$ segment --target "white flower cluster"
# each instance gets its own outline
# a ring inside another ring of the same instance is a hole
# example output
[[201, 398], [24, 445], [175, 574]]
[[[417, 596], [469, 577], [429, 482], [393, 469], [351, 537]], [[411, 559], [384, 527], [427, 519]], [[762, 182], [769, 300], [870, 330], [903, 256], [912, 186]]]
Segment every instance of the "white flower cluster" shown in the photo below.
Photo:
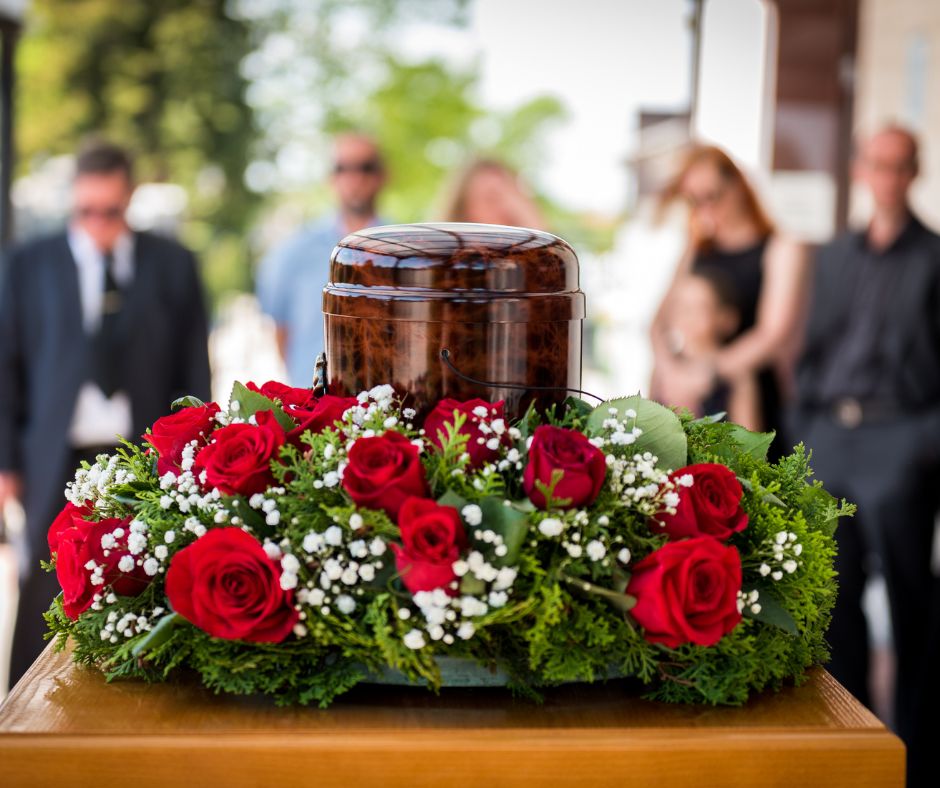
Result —
[[215, 522], [224, 522], [226, 518], [216, 516], [223, 507], [220, 502], [222, 493], [216, 488], [204, 493], [199, 482], [205, 483], [205, 470], [201, 474], [201, 478], [197, 479], [191, 470], [182, 470], [179, 475], [169, 471], [160, 478], [159, 486], [163, 493], [160, 500], [161, 508], [168, 510], [175, 506], [181, 513], [186, 514], [197, 511], [212, 515]]
[[670, 478], [669, 474], [657, 467], [658, 458], [649, 452], [635, 454], [631, 457], [622, 458], [612, 454], [607, 455], [606, 460], [609, 468], [607, 485], [626, 505], [644, 515], [651, 516], [665, 511], [673, 514], [678, 503], [677, 486]]
[[[440, 641], [447, 645], [453, 644], [457, 639], [470, 640], [477, 630], [473, 620], [506, 605], [518, 573], [515, 567], [496, 567], [489, 563], [481, 552], [473, 549], [466, 558], [454, 562], [453, 569], [458, 578], [471, 577], [485, 584], [487, 588], [480, 597], [468, 594], [453, 595], [443, 588], [417, 592], [413, 595], [413, 600], [423, 618], [420, 628], [416, 627], [408, 631], [403, 638], [403, 643], [410, 649], [420, 649], [427, 645], [428, 641]], [[503, 543], [500, 536], [489, 530], [477, 536], [490, 543]], [[413, 618], [413, 613], [409, 608], [402, 606], [397, 613], [404, 622]], [[460, 582], [451, 583], [450, 591], [457, 592]]]
[[747, 607], [753, 615], [757, 615], [761, 612], [762, 608], [759, 602], [759, 593], [756, 589], [749, 592], [745, 592], [739, 589], [737, 596], [737, 607], [738, 613], [743, 613], [744, 609]]
[[276, 526], [280, 524], [281, 514], [278, 508], [279, 500], [286, 494], [286, 490], [282, 487], [271, 487], [264, 493], [256, 493], [249, 498], [249, 505], [252, 509], [259, 510], [264, 516], [266, 524], [270, 526]]
[[[624, 413], [624, 421], [617, 419], [619, 412], [617, 408], [612, 407], [608, 409], [609, 417], [602, 422], [602, 429], [607, 435], [600, 435], [590, 439], [591, 443], [602, 450], [606, 446], [625, 446], [632, 445], [643, 434], [643, 430], [636, 425], [637, 411], [628, 408]], [[628, 424], [632, 419], [633, 425]]]
[[119, 461], [118, 455], [110, 455], [102, 454], [97, 457], [95, 463], [88, 469], [80, 468], [76, 470], [74, 480], [67, 483], [65, 491], [65, 498], [77, 507], [90, 503], [99, 509], [104, 503], [103, 498], [108, 495], [112, 485], [121, 485], [136, 481], [136, 476], [125, 468], [116, 468]]
[[[618, 561], [626, 566], [631, 559], [631, 553], [619, 537], [612, 538], [609, 545], [599, 538], [595, 538], [585, 541], [584, 530], [590, 526], [590, 514], [585, 510], [572, 510], [556, 516], [545, 517], [538, 523], [537, 530], [542, 536], [552, 539], [564, 535], [561, 545], [572, 559], [586, 558], [593, 563], [599, 563], [605, 567], [609, 567], [611, 563], [610, 555], [615, 552]], [[601, 514], [595, 523], [605, 529], [610, 523], [609, 517]], [[538, 540], [534, 540], [530, 543], [535, 546]]]
[[[140, 566], [149, 578], [165, 571], [162, 563], [169, 553], [165, 546], [158, 546], [153, 555], [146, 551], [148, 543], [147, 535], [148, 527], [146, 523], [135, 518], [128, 525], [128, 529], [119, 526], [101, 536], [100, 541], [103, 557], [108, 558], [113, 550], [121, 548], [120, 540], [126, 539], [128, 554], [123, 555], [116, 566], [121, 573], [128, 574]], [[106, 566], [90, 559], [82, 567], [89, 573], [89, 581], [92, 586], [101, 586], [105, 584], [104, 573]], [[96, 610], [102, 609], [101, 594], [94, 594], [92, 608]], [[115, 595], [109, 594], [109, 599]]]
[[[129, 638], [152, 629], [155, 620], [159, 619], [166, 611], [161, 607], [155, 607], [148, 616], [131, 612], [125, 612], [119, 609], [110, 611], [107, 616], [106, 623], [99, 633], [100, 639], [114, 644], [119, 642], [120, 637]], [[103, 601], [109, 605], [117, 602], [117, 596], [110, 592]], [[97, 594], [92, 605], [94, 609], [101, 609], [101, 597]]]
[[802, 553], [803, 548], [801, 543], [797, 542], [798, 536], [794, 532], [780, 531], [771, 538], [766, 539], [762, 544], [759, 553], [765, 556], [765, 560], [760, 564], [758, 571], [762, 577], [770, 576], [774, 582], [781, 580], [785, 574], [793, 574], [803, 562], [798, 560]]
[[[483, 406], [477, 406], [471, 412], [470, 423], [476, 427], [480, 434], [476, 439], [476, 443], [485, 447], [491, 451], [497, 451], [504, 446], [507, 438], [514, 441], [521, 439], [521, 433], [516, 427], [508, 427], [503, 418], [493, 418], [496, 412], [494, 408], [487, 408]], [[521, 470], [521, 457], [517, 451], [511, 460], [508, 455], [499, 465], [499, 470], [503, 470], [514, 464], [517, 470]]]
[[[305, 606], [318, 610], [324, 616], [330, 615], [334, 608], [343, 615], [351, 615], [357, 607], [356, 598], [365, 594], [361, 584], [372, 582], [383, 567], [388, 544], [379, 536], [368, 539], [357, 535], [364, 525], [361, 516], [354, 513], [350, 518], [350, 530], [343, 529], [340, 525], [332, 525], [322, 532], [310, 532], [303, 538], [302, 549], [306, 555], [299, 557], [286, 552], [289, 545], [286, 541], [281, 543], [281, 548], [267, 541], [265, 548], [272, 560], [280, 560], [282, 573], [280, 579], [281, 587], [286, 590], [297, 587], [299, 573], [302, 565], [309, 567], [314, 575], [296, 594], [297, 608]], [[301, 609], [301, 617], [306, 616]]]

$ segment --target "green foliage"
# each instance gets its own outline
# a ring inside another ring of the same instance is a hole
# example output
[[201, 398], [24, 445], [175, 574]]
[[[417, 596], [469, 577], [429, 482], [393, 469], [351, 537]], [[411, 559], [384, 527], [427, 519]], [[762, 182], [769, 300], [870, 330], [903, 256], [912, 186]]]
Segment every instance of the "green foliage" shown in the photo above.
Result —
[[[677, 469], [686, 465], [687, 447], [687, 439], [680, 420], [673, 411], [656, 402], [635, 395], [633, 396], [602, 403], [594, 409], [587, 422], [587, 428], [599, 431], [605, 421], [613, 416], [627, 422], [629, 426], [642, 424], [642, 432], [632, 445], [634, 451], [642, 453], [648, 451], [657, 457], [661, 466], [670, 469]], [[609, 411], [616, 410], [616, 416]]]
[[24, 37], [18, 51], [19, 104], [17, 137], [23, 166], [28, 167], [47, 156], [73, 152], [83, 135], [102, 134], [131, 148], [138, 156], [138, 178], [144, 181], [173, 182], [186, 187], [189, 197], [184, 238], [200, 255], [213, 290], [248, 287], [248, 257], [241, 239], [258, 206], [258, 198], [244, 186], [244, 175], [257, 135], [253, 114], [245, 99], [246, 84], [240, 64], [251, 48], [249, 25], [229, 15], [229, 0], [121, 0], [38, 0], [29, 4]]
[[[744, 618], [712, 647], [688, 644], [673, 648], [649, 642], [632, 614], [638, 592], [629, 591], [630, 574], [641, 560], [664, 545], [666, 536], [650, 526], [650, 513], [612, 478], [620, 471], [641, 474], [640, 465], [627, 465], [638, 446], [606, 440], [624, 424], [608, 424], [578, 405], [542, 416], [531, 411], [512, 433], [512, 451], [525, 453], [525, 438], [541, 421], [584, 428], [611, 455], [606, 486], [589, 507], [537, 509], [503, 492], [520, 488], [516, 461], [475, 469], [468, 466], [464, 417], [456, 418], [440, 436], [440, 447], [432, 447], [392, 404], [350, 410], [336, 429], [306, 435], [302, 446], [286, 446], [273, 468], [278, 485], [262, 495], [183, 504], [155, 477], [155, 458], [129, 443], [120, 452], [118, 466], [129, 473], [100, 485], [95, 510], [103, 516], [132, 516], [147, 525], [148, 555], [158, 547], [170, 557], [197, 539], [199, 530], [236, 525], [297, 559], [296, 602], [304, 613], [303, 626], [281, 643], [253, 643], [212, 638], [170, 609], [161, 572], [140, 596], [101, 599], [72, 622], [57, 599], [45, 618], [60, 648], [71, 637], [77, 662], [99, 667], [109, 679], [166, 680], [185, 667], [216, 692], [270, 694], [277, 702], [326, 705], [353, 686], [392, 670], [435, 691], [443, 684], [437, 656], [465, 658], [484, 668], [500, 667], [517, 693], [536, 700], [542, 688], [567, 682], [629, 677], [643, 682], [650, 698], [673, 702], [740, 704], [754, 692], [800, 680], [805, 669], [828, 658], [824, 637], [835, 599], [833, 523], [854, 510], [808, 482], [809, 464], [801, 447], [775, 465], [764, 460], [764, 437], [720, 421], [675, 419], [688, 443], [681, 463], [723, 462], [740, 478], [748, 526], [728, 539], [741, 557]], [[459, 604], [440, 587], [445, 609], [473, 626], [466, 637], [432, 636], [428, 609], [402, 582], [394, 552], [402, 543], [398, 526], [385, 512], [357, 507], [338, 482], [350, 439], [383, 432], [390, 411], [396, 414], [394, 428], [422, 446], [421, 463], [438, 503], [460, 510], [471, 546], [451, 588]], [[337, 586], [323, 582], [327, 564], [353, 543], [375, 571], [355, 584], [354, 608], [343, 609], [336, 598], [311, 599], [325, 587], [335, 598]], [[670, 420], [640, 399], [620, 401], [617, 419], [624, 419], [628, 401], [650, 452], [677, 445]], [[268, 404], [236, 390], [237, 413], [244, 415]], [[147, 624], [118, 636], [114, 622], [125, 616]], [[654, 469], [642, 480], [671, 491], [663, 472]], [[472, 561], [488, 562], [493, 576], [468, 570]], [[505, 586], [493, 585], [498, 570], [513, 576]], [[650, 498], [662, 510], [664, 498]]]

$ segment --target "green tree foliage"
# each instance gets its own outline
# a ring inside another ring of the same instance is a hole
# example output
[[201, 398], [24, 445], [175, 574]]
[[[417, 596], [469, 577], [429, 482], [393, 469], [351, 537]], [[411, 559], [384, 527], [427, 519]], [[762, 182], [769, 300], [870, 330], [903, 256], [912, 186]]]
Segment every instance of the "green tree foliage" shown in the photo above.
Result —
[[[181, 236], [200, 255], [211, 294], [250, 288], [256, 224], [268, 211], [286, 203], [299, 215], [314, 216], [333, 204], [327, 185], [331, 135], [348, 127], [371, 131], [380, 140], [392, 176], [381, 207], [385, 215], [404, 222], [436, 218], [441, 195], [451, 173], [476, 154], [494, 155], [515, 167], [531, 183], [545, 161], [544, 134], [564, 119], [564, 107], [552, 96], [536, 96], [517, 107], [496, 111], [484, 105], [479, 95], [478, 66], [414, 55], [402, 36], [413, 24], [465, 25], [467, 0], [68, 0], [36, 0], [31, 4], [18, 60], [19, 96], [17, 140], [21, 175], [51, 155], [73, 152], [84, 136], [99, 132], [137, 152], [140, 180], [182, 184], [190, 197]], [[600, 248], [610, 240], [610, 226], [592, 227], [582, 217], [536, 193], [549, 227], [581, 248]]]
[[130, 147], [138, 156], [138, 177], [146, 181], [168, 181], [184, 185], [190, 197], [183, 237], [201, 254], [212, 289], [247, 286], [247, 255], [241, 241], [260, 199], [244, 186], [243, 176], [256, 135], [252, 111], [245, 101], [246, 82], [238, 66], [251, 48], [248, 24], [227, 14], [228, 0], [36, 0], [30, 6], [18, 62], [19, 93], [18, 138], [21, 171], [47, 156], [72, 152], [83, 136], [98, 133]]

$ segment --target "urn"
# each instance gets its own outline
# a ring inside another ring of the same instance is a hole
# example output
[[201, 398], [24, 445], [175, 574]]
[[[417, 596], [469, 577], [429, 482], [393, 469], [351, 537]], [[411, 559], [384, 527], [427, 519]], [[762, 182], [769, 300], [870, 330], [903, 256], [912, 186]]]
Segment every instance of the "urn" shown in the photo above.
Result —
[[531, 402], [543, 410], [580, 387], [582, 327], [586, 302], [579, 286], [578, 260], [572, 248], [562, 239], [538, 230], [482, 224], [441, 223], [380, 226], [348, 235], [333, 249], [329, 282], [323, 293], [327, 389], [330, 394], [351, 395], [388, 382], [422, 415], [442, 398], [504, 400], [508, 419], [522, 415]]

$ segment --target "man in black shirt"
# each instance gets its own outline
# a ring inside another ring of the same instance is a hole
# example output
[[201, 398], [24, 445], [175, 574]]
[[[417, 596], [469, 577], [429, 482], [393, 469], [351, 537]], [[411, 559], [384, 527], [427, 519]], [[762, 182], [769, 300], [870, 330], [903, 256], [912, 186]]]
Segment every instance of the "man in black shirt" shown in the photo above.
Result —
[[798, 403], [793, 426], [812, 452], [815, 474], [834, 493], [858, 504], [857, 517], [841, 523], [837, 533], [840, 589], [829, 634], [833, 654], [828, 670], [868, 706], [868, 632], [860, 601], [869, 570], [882, 572], [888, 591], [897, 664], [894, 724], [909, 750], [909, 785], [921, 785], [929, 710], [940, 666], [928, 664], [928, 644], [940, 624], [937, 608], [931, 605], [935, 582], [931, 570], [931, 552], [940, 477], [940, 239], [912, 214], [907, 197], [918, 167], [917, 142], [909, 131], [892, 125], [869, 137], [860, 147], [854, 171], [873, 196], [874, 213], [865, 231], [847, 234], [819, 250], [814, 293], [804, 353], [798, 372]]

